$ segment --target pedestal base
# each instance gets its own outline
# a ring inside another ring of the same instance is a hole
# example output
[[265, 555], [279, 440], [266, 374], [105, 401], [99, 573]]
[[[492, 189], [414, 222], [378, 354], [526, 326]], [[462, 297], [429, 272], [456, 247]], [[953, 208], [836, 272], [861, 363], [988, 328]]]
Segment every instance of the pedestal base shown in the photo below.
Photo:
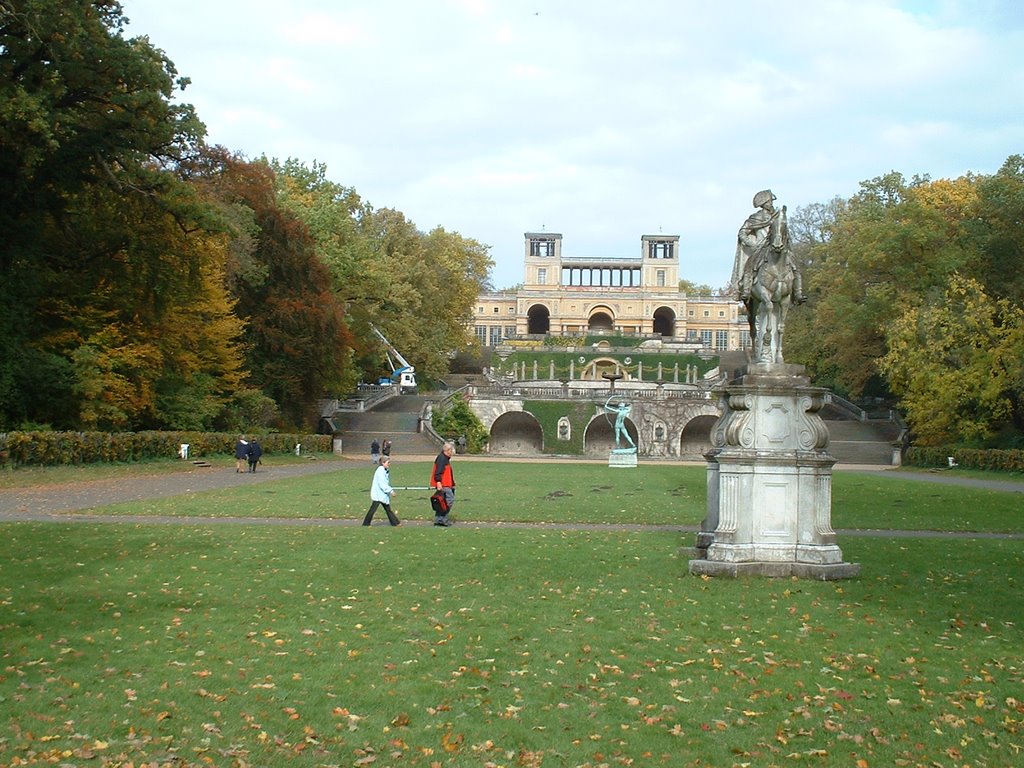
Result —
[[638, 466], [636, 449], [613, 449], [609, 455], [609, 462], [608, 466], [611, 468], [635, 468]]
[[742, 576], [795, 577], [825, 580], [849, 578], [859, 575], [860, 565], [844, 563], [831, 526], [831, 472], [835, 460], [827, 450], [830, 435], [818, 412], [828, 399], [826, 390], [809, 387], [801, 366], [760, 364], [749, 366], [739, 381], [726, 388], [722, 415], [712, 430], [714, 449], [708, 452], [708, 509], [696, 542], [698, 557], [690, 561], [690, 573], [703, 576]]
[[689, 570], [692, 575], [737, 578], [743, 577], [800, 578], [825, 581], [854, 578], [860, 575], [860, 565], [856, 563], [817, 564], [794, 562], [726, 562], [703, 559], [689, 560]]

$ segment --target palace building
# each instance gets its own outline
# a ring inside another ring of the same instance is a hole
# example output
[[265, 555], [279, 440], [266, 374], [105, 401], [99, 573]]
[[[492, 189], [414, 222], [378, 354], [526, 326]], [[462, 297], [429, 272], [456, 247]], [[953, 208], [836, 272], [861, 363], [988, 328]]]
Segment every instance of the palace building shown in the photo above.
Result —
[[714, 352], [743, 349], [749, 346], [747, 321], [739, 303], [729, 297], [689, 296], [679, 290], [679, 235], [642, 235], [639, 258], [575, 257], [562, 256], [562, 234], [529, 232], [525, 234], [525, 272], [523, 285], [518, 291], [484, 294], [478, 298], [473, 321], [475, 333], [482, 345], [493, 347], [508, 339], [595, 334], [656, 338]]

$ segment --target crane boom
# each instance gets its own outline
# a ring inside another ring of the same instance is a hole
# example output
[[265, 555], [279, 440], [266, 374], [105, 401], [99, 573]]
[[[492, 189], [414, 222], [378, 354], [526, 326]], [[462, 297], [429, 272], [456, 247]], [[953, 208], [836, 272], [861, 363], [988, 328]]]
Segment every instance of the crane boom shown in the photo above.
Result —
[[402, 393], [414, 393], [416, 389], [415, 369], [384, 335], [378, 328], [371, 323], [369, 327], [385, 346], [385, 354], [393, 374], [388, 378], [382, 379], [377, 383], [392, 385], [397, 382]]

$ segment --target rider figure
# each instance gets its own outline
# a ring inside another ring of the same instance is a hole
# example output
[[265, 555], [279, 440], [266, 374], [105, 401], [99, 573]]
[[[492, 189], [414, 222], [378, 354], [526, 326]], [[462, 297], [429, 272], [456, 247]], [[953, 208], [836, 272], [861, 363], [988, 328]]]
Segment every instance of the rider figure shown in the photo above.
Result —
[[[746, 304], [750, 302], [754, 278], [764, 259], [764, 250], [771, 245], [769, 241], [773, 224], [777, 223], [780, 214], [774, 207], [775, 196], [770, 189], [759, 191], [753, 198], [753, 206], [758, 209], [748, 217], [738, 231], [736, 251], [731, 283], [736, 292], [737, 299]], [[794, 271], [794, 302], [803, 303], [806, 299], [803, 293], [801, 272], [792, 255], [787, 243], [785, 257], [788, 264]], [[780, 213], [785, 215], [785, 206]]]

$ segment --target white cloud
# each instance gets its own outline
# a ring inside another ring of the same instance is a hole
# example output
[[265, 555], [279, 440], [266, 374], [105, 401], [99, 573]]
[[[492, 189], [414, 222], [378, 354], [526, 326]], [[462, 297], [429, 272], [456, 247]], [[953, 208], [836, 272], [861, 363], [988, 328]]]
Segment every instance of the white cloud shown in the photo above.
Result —
[[635, 255], [642, 235], [661, 230], [681, 235], [684, 277], [720, 286], [728, 279], [735, 229], [749, 212], [752, 193], [769, 185], [792, 207], [854, 194], [860, 182], [893, 170], [939, 177], [997, 170], [1007, 156], [1024, 150], [1018, 95], [1024, 85], [1024, 12], [1015, 0], [948, 0], [937, 4], [881, 0], [713, 4], [664, 0], [536, 0], [532, 2], [377, 0], [373, 3], [218, 1], [123, 0], [131, 34], [147, 34], [194, 83], [185, 93], [209, 128], [211, 141], [243, 152], [326, 162], [329, 175], [378, 207], [397, 208], [424, 230], [440, 225], [491, 245], [498, 286], [522, 280], [523, 231], [562, 231], [567, 254]]

